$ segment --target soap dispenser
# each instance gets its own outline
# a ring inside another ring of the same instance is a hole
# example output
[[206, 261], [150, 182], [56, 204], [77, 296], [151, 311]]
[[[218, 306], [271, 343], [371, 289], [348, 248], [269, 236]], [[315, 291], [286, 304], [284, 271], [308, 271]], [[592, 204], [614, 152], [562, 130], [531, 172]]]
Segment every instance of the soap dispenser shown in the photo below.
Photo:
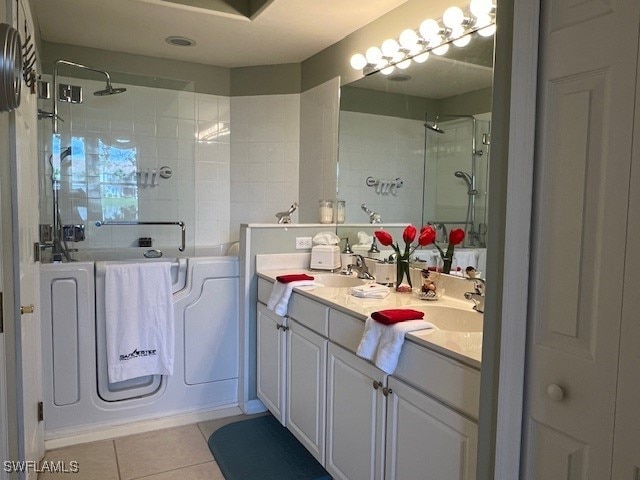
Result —
[[348, 236], [342, 239], [345, 240], [345, 246], [341, 254], [341, 262], [342, 270], [347, 270], [347, 267], [353, 263], [353, 251], [350, 245]]

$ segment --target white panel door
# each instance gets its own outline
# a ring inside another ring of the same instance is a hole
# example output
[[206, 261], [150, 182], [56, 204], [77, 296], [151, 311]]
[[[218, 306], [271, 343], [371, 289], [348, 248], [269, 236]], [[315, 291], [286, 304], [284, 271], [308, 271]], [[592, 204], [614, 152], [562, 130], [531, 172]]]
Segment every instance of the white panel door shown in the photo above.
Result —
[[326, 382], [327, 339], [308, 329], [289, 318], [287, 327], [285, 327], [287, 339], [286, 355], [287, 359], [286, 406], [285, 425], [323, 466], [325, 461]]
[[393, 377], [389, 377], [388, 384], [390, 393], [387, 398], [387, 407], [385, 480], [421, 479], [426, 480], [476, 480], [476, 456], [478, 429], [477, 424], [433, 399]]
[[[41, 355], [41, 328], [39, 310], [39, 266], [34, 257], [33, 245], [38, 242], [38, 181], [36, 117], [36, 95], [29, 95], [27, 87], [23, 86], [21, 107], [13, 113], [15, 121], [15, 142], [14, 151], [16, 179], [16, 203], [14, 207], [18, 224], [19, 241], [14, 247], [14, 254], [19, 260], [19, 288], [19, 304], [28, 308], [19, 318], [21, 337], [19, 352], [21, 363], [22, 411], [23, 444], [25, 459], [38, 461], [44, 454], [44, 425], [38, 419], [38, 403], [42, 400]], [[34, 313], [28, 313], [32, 305]]]
[[[614, 436], [613, 479], [630, 480], [640, 479], [640, 416], [637, 409], [640, 404], [640, 384], [639, 380], [640, 366], [640, 322], [638, 321], [640, 309], [640, 274], [640, 249], [636, 247], [640, 232], [640, 82], [637, 83], [636, 90], [635, 126], [630, 184], [631, 185], [628, 220], [627, 244], [631, 246], [626, 253], [624, 286], [623, 295], [622, 326], [620, 349], [620, 359], [616, 409], [616, 426]], [[640, 76], [640, 55], [639, 57], [638, 72]]]
[[386, 375], [370, 363], [331, 343], [328, 348], [327, 377], [327, 395], [326, 468], [333, 478], [341, 480], [380, 480], [384, 478], [384, 454], [386, 398], [382, 392], [386, 385]]
[[581, 479], [605, 480], [611, 478], [612, 449], [622, 298], [626, 221], [629, 185], [640, 6], [639, 0], [543, 0], [540, 39], [539, 89], [536, 151], [535, 212], [527, 364], [525, 419], [525, 478], [542, 480]]
[[258, 303], [257, 308], [257, 396], [280, 422], [285, 425], [285, 358], [286, 338], [282, 329], [285, 319], [268, 310], [265, 305]]

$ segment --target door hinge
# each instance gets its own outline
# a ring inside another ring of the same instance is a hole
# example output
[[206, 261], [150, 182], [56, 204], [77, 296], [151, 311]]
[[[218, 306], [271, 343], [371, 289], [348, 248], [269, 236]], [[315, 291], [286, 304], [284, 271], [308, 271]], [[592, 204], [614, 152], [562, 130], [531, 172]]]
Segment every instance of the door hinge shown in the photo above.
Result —
[[0, 292], [0, 333], [2, 333], [4, 332], [4, 328], [3, 301], [3, 294], [4, 293]]
[[39, 403], [38, 401], [37, 411], [38, 409], [37, 413], [38, 421], [40, 422], [44, 420], [44, 406], [42, 401], [40, 401]]

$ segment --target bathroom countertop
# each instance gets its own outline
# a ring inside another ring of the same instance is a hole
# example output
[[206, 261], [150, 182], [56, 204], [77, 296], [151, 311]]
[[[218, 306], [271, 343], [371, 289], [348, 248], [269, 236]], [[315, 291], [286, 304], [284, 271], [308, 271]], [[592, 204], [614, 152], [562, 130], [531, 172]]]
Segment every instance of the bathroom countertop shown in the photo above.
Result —
[[[384, 299], [369, 299], [356, 297], [350, 294], [350, 287], [306, 287], [294, 289], [297, 293], [364, 321], [372, 312], [384, 309], [434, 306], [446, 306], [472, 310], [471, 302], [445, 296], [434, 302], [427, 302], [410, 293], [397, 293], [393, 291]], [[406, 333], [406, 339], [468, 365], [476, 369], [480, 369], [481, 364], [482, 332], [471, 332], [451, 331], [434, 329]], [[312, 275], [320, 273], [302, 269], [281, 269], [277, 270], [262, 270], [257, 272], [258, 276], [269, 281], [274, 282], [277, 276], [289, 273], [305, 273]], [[428, 321], [428, 314], [423, 318]], [[483, 317], [478, 314], [479, 320]]]

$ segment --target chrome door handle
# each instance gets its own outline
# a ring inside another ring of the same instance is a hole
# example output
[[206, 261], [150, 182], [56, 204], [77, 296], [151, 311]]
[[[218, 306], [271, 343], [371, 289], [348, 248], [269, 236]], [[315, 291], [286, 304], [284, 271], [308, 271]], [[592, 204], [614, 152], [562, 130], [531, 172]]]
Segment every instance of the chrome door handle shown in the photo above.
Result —
[[21, 315], [28, 314], [32, 314], [34, 311], [34, 306], [32, 303], [31, 305], [23, 306], [20, 307], [20, 311]]

